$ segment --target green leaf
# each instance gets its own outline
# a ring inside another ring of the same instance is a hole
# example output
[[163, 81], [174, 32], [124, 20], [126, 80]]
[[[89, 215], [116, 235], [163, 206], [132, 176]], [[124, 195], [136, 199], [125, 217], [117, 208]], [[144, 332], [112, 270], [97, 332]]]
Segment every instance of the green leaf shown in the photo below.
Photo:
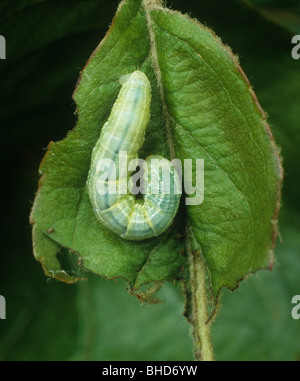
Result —
[[[161, 7], [158, 1], [138, 1], [126, 0], [121, 3], [108, 33], [94, 52], [81, 74], [74, 96], [78, 109], [78, 123], [63, 141], [50, 144], [40, 169], [42, 175], [31, 216], [35, 256], [43, 265], [47, 274], [66, 281], [69, 275], [61, 269], [56, 256], [60, 247], [67, 248], [82, 258], [85, 269], [107, 277], [124, 277], [135, 287], [155, 281], [182, 277], [181, 270], [186, 260], [182, 253], [184, 243], [176, 238], [185, 231], [182, 221], [189, 226], [205, 259], [215, 298], [222, 286], [233, 289], [246, 274], [271, 265], [276, 233], [276, 225], [282, 173], [278, 153], [264, 114], [236, 58], [212, 31], [188, 17]], [[147, 130], [145, 143], [140, 153], [141, 158], [153, 153], [183, 159], [205, 159], [205, 196], [203, 204], [195, 206], [185, 206], [183, 195], [181, 209], [171, 229], [160, 237], [142, 242], [127, 242], [106, 231], [95, 218], [86, 190], [86, 182], [92, 150], [120, 89], [119, 78], [137, 68], [145, 72], [151, 82], [153, 95], [150, 123]], [[77, 280], [76, 275], [70, 274], [70, 281]]]
[[[246, 7], [243, 3], [231, 0], [226, 3], [226, 11], [219, 12], [215, 9], [221, 9], [223, 4], [222, 0], [204, 1], [193, 6], [193, 15], [201, 17], [201, 21], [213, 28], [222, 37], [223, 41], [230, 45], [239, 55], [242, 66], [251, 82], [262, 106], [268, 116], [268, 120], [276, 141], [279, 145], [284, 161], [284, 166], [286, 175], [284, 183], [283, 204], [289, 204], [290, 207], [300, 209], [298, 178], [300, 174], [298, 163], [300, 159], [299, 148], [300, 141], [299, 126], [300, 113], [299, 102], [299, 86], [300, 80], [299, 61], [292, 59], [291, 52], [292, 46], [291, 42], [292, 33], [288, 33], [276, 24], [270, 23], [264, 18], [260, 16], [254, 8]], [[183, 0], [176, 0], [177, 6], [184, 10], [190, 9]], [[255, 24], [255, 30], [252, 29]]]
[[[126, 45], [132, 43], [130, 36], [136, 28], [141, 28], [145, 35], [147, 31], [145, 20], [135, 16], [139, 8], [133, 2], [127, 11], [123, 10], [119, 17], [119, 31], [117, 21], [115, 25], [116, 32], [107, 34], [107, 42], [95, 58], [88, 65], [82, 75], [88, 78], [92, 70], [92, 83], [82, 80], [77, 91], [75, 98], [76, 102], [79, 107], [79, 121], [75, 130], [62, 142], [52, 144], [41, 167], [41, 172], [46, 172], [41, 181], [41, 187], [36, 199], [32, 217], [37, 222], [34, 227], [34, 236], [36, 257], [43, 263], [47, 273], [61, 278], [61, 272], [52, 263], [56, 260], [55, 243], [79, 253], [83, 257], [85, 268], [107, 277], [121, 276], [129, 280], [132, 285], [138, 285], [161, 279], [172, 279], [176, 277], [185, 259], [181, 254], [183, 247], [182, 239], [177, 239], [174, 232], [175, 227], [154, 243], [150, 241], [139, 243], [128, 243], [104, 230], [95, 219], [85, 187], [91, 152], [99, 133], [99, 126], [103, 125], [108, 116], [112, 104], [120, 86], [118, 80], [126, 68], [130, 64], [130, 71], [134, 70], [134, 66], [143, 61], [148, 51], [142, 40], [135, 52], [130, 51]], [[162, 144], [156, 144], [162, 139], [158, 130], [152, 134], [150, 143], [154, 146], [158, 153], [166, 153], [166, 147]], [[110, 73], [106, 73], [112, 64], [118, 68], [119, 54], [123, 55], [124, 67]], [[87, 109], [80, 110], [80, 99], [84, 99], [88, 96], [92, 102]], [[160, 113], [159, 102], [153, 103], [152, 115]], [[116, 56], [107, 53], [117, 42]], [[134, 20], [132, 27], [127, 30], [127, 26], [131, 23], [131, 18], [127, 15], [130, 10]], [[93, 68], [101, 60], [100, 71], [95, 73]], [[45, 247], [48, 252], [53, 249], [50, 255], [45, 255]], [[43, 242], [38, 238], [44, 235]], [[98, 77], [102, 78], [97, 85]], [[149, 60], [144, 64], [149, 66]], [[92, 97], [92, 93], [99, 93]]]
[[163, 12], [154, 12], [158, 54], [172, 128], [176, 153], [179, 158], [205, 158], [205, 202], [197, 207], [189, 207], [187, 211], [194, 235], [199, 243], [211, 273], [214, 292], [223, 286], [234, 288], [239, 280], [247, 273], [267, 265], [269, 260], [268, 255], [273, 237], [273, 223], [278, 197], [278, 185], [281, 177], [280, 166], [275, 147], [270, 138], [269, 131], [256, 99], [236, 60], [229, 50], [208, 30], [178, 14], [170, 16]]

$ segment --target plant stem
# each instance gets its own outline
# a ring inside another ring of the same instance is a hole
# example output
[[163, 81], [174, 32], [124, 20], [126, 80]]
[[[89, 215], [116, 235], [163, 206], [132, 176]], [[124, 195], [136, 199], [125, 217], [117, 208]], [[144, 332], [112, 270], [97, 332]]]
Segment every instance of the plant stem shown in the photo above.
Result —
[[195, 250], [193, 243], [195, 240], [189, 228], [187, 228], [187, 238], [186, 243], [188, 255], [190, 275], [191, 297], [191, 312], [190, 316], [193, 327], [194, 351], [195, 360], [200, 361], [213, 361], [214, 357], [213, 352], [210, 335], [210, 325], [208, 322], [208, 305], [206, 285], [206, 270], [203, 257], [199, 250]]
[[[212, 361], [213, 357], [212, 347], [210, 339], [210, 331], [208, 321], [208, 308], [206, 288], [206, 272], [204, 260], [200, 252], [197, 248], [196, 240], [188, 227], [187, 242], [187, 246], [190, 270], [191, 296], [191, 303], [192, 307], [191, 318], [193, 326], [193, 334], [195, 346], [195, 360]], [[156, 73], [161, 99], [163, 114], [165, 122], [167, 140], [170, 152], [170, 159], [176, 158], [173, 139], [171, 129], [171, 119], [165, 99], [164, 89], [162, 85], [162, 77], [157, 54], [155, 35], [153, 28], [153, 22], [149, 11], [157, 7], [162, 7], [162, 0], [143, 0], [142, 4], [144, 8], [149, 32], [150, 46], [150, 53], [152, 57], [152, 63]]]

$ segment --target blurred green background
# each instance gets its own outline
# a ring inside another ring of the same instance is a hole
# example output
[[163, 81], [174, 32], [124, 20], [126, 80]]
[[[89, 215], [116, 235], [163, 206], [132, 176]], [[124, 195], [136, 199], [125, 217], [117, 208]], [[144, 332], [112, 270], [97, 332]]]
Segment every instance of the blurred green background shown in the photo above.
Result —
[[[0, 321], [0, 360], [192, 360], [192, 343], [189, 325], [183, 316], [183, 299], [177, 286], [167, 283], [157, 295], [165, 302], [154, 305], [140, 305], [134, 296], [128, 294], [125, 280], [107, 281], [92, 275], [88, 282], [70, 285], [47, 279], [38, 263], [33, 259], [29, 215], [38, 181], [38, 167], [49, 141], [62, 139], [75, 124], [75, 105], [71, 97], [80, 71], [94, 49], [103, 37], [114, 15], [118, 0], [61, 2], [63, 1], [23, 0], [25, 1], [0, 1], [0, 34], [6, 38], [6, 60], [0, 60], [0, 104], [2, 187], [0, 294], [6, 297], [7, 319]], [[273, 271], [260, 271], [241, 284], [235, 292], [223, 291], [219, 315], [211, 328], [216, 360], [300, 360], [300, 321], [291, 318], [292, 297], [300, 293], [300, 205], [299, 190], [300, 168], [300, 61], [291, 58], [291, 39], [294, 34], [300, 34], [300, 1], [290, 0], [221, 0], [173, 0], [166, 3], [173, 8], [191, 15], [213, 29], [240, 59], [241, 64], [252, 84], [261, 104], [269, 116], [269, 122], [284, 159], [285, 175], [282, 205], [279, 222], [280, 235], [275, 252], [276, 262]]]

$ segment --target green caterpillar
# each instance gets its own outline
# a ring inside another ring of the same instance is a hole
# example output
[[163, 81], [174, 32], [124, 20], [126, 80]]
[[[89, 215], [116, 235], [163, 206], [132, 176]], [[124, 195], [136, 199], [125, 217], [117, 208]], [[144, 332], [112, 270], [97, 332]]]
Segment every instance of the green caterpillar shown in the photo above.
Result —
[[[123, 84], [117, 99], [112, 108], [109, 118], [102, 128], [100, 136], [93, 150], [87, 183], [87, 187], [91, 203], [97, 219], [108, 229], [124, 239], [131, 240], [142, 240], [160, 235], [170, 226], [178, 210], [181, 194], [181, 181], [176, 170], [167, 159], [157, 155], [147, 157], [142, 165], [144, 172], [142, 177], [145, 190], [142, 198], [138, 198], [131, 193], [127, 192], [127, 187], [130, 181], [127, 169], [121, 168], [125, 162], [125, 154], [127, 159], [137, 160], [138, 153], [144, 141], [145, 133], [150, 117], [151, 91], [151, 85], [146, 75], [138, 70], [131, 74]], [[167, 174], [167, 180], [162, 174]]]

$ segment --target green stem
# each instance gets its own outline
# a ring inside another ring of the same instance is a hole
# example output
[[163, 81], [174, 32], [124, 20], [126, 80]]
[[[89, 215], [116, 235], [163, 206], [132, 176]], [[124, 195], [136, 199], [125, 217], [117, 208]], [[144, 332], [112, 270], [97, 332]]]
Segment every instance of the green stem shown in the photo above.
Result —
[[[190, 274], [192, 306], [192, 321], [194, 329], [195, 355], [195, 360], [212, 361], [213, 357], [212, 347], [210, 339], [210, 331], [208, 321], [208, 307], [206, 289], [206, 273], [205, 264], [202, 256], [196, 245], [192, 246], [191, 239], [194, 240], [193, 244], [196, 242], [190, 230], [187, 235], [187, 244], [190, 268]], [[155, 70], [160, 91], [163, 112], [166, 130], [167, 140], [170, 152], [170, 159], [176, 158], [173, 139], [171, 129], [171, 119], [166, 102], [164, 91], [162, 84], [162, 77], [157, 54], [155, 35], [153, 28], [153, 22], [151, 18], [150, 10], [162, 7], [162, 0], [143, 0], [142, 4], [144, 8], [148, 26], [150, 43], [150, 53], [152, 57], [152, 63]]]
[[193, 327], [194, 351], [195, 360], [200, 361], [213, 361], [214, 358], [210, 335], [210, 329], [208, 309], [208, 298], [206, 284], [206, 270], [204, 260], [199, 250], [195, 250], [194, 244], [195, 240], [189, 228], [187, 228], [187, 238], [186, 243], [188, 255], [190, 275], [191, 297], [191, 316], [190, 316]]

